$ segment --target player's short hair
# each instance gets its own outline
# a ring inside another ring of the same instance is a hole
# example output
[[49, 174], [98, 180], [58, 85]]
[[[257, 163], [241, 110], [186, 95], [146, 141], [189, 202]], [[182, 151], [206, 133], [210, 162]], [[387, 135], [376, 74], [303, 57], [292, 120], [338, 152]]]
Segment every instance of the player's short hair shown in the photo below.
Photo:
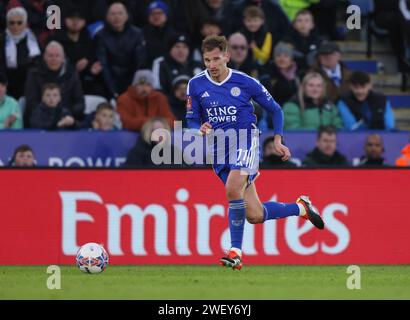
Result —
[[260, 18], [264, 20], [265, 20], [265, 14], [263, 10], [260, 7], [256, 6], [247, 6], [243, 12], [243, 16], [245, 19], [248, 18]]
[[351, 75], [349, 79], [349, 83], [352, 85], [358, 85], [363, 86], [367, 84], [371, 83], [371, 79], [368, 73], [361, 71], [354, 71]]
[[60, 86], [56, 83], [47, 83], [42, 86], [42, 96], [46, 90], [51, 90], [58, 89], [56, 90], [60, 91]]
[[329, 135], [337, 135], [337, 131], [335, 127], [330, 125], [326, 125], [328, 126], [320, 126], [317, 137], [317, 140], [319, 140], [324, 133], [328, 134]]
[[205, 38], [202, 43], [202, 52], [207, 52], [211, 51], [215, 49], [219, 49], [223, 52], [227, 52], [228, 44], [228, 42], [225, 36], [219, 36], [213, 35]]
[[96, 113], [98, 113], [104, 110], [107, 110], [114, 111], [114, 107], [108, 102], [103, 102], [99, 104], [98, 105], [96, 109]]

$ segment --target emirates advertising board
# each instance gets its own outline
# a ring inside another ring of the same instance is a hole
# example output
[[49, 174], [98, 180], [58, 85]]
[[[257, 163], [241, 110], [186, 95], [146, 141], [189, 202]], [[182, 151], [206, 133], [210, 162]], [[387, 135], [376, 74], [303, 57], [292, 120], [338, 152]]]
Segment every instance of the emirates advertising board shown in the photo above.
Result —
[[[211, 170], [147, 170], [39, 169], [29, 170], [5, 169], [0, 171], [0, 265], [13, 265], [73, 264], [77, 250], [85, 242], [98, 242], [106, 248], [112, 265], [175, 264], [216, 264], [230, 244], [227, 216], [227, 203], [223, 186]], [[294, 202], [299, 195], [308, 194], [324, 219], [326, 226], [324, 230], [315, 229], [310, 223], [297, 217], [269, 221], [260, 225], [245, 224], [244, 259], [248, 265], [299, 264], [303, 265], [332, 264], [410, 264], [410, 170], [321, 169], [313, 170], [262, 170], [256, 184], [261, 201]]]

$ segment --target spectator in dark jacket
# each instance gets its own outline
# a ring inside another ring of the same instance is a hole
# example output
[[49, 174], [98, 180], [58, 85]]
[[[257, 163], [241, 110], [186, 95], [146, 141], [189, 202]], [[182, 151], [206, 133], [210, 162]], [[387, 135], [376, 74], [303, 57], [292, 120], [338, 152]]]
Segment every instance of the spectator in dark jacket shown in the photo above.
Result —
[[153, 73], [156, 81], [154, 87], [163, 91], [168, 97], [172, 97], [172, 83], [175, 78], [183, 74], [191, 77], [202, 71], [202, 64], [196, 61], [193, 61], [190, 57], [189, 41], [185, 35], [180, 34], [172, 39], [169, 44], [169, 53], [163, 57], [157, 58], [153, 64]]
[[152, 1], [147, 9], [148, 19], [148, 24], [143, 27], [144, 36], [146, 40], [147, 62], [147, 66], [152, 66], [152, 62], [158, 57], [163, 56], [167, 53], [167, 45], [171, 39], [175, 36], [176, 32], [172, 26], [168, 21], [168, 17], [169, 11], [168, 5], [162, 1]]
[[230, 55], [230, 60], [228, 64], [228, 67], [241, 71], [253, 77], [257, 78], [259, 74], [260, 67], [255, 63], [252, 57], [252, 53], [249, 49], [249, 45], [245, 36], [241, 32], [236, 32], [229, 37], [228, 42], [229, 45], [228, 48]]
[[27, 27], [27, 13], [25, 9], [21, 7], [17, 7], [9, 10], [7, 14], [7, 28], [4, 33], [0, 35], [0, 71], [6, 73], [9, 81], [8, 94], [18, 100], [23, 95], [24, 89], [23, 85], [26, 80], [28, 69], [34, 65], [36, 61], [40, 59], [41, 53], [40, 48], [36, 38], [32, 31]]
[[76, 120], [79, 121], [83, 120], [85, 106], [84, 97], [79, 76], [73, 66], [65, 61], [64, 48], [57, 42], [52, 41], [48, 44], [43, 55], [43, 62], [37, 67], [30, 70], [28, 74], [25, 89], [25, 94], [26, 102], [24, 114], [24, 123], [26, 128], [29, 127], [30, 120], [32, 111], [40, 104], [43, 85], [47, 83], [56, 83], [60, 86], [62, 100], [61, 104], [63, 108], [68, 109]]
[[82, 12], [76, 9], [72, 9], [71, 11], [66, 12], [64, 22], [65, 28], [57, 32], [49, 38], [49, 42], [54, 40], [62, 44], [67, 58], [75, 67], [80, 76], [84, 93], [87, 94], [106, 96], [102, 74], [102, 67], [100, 62], [96, 60], [95, 44], [85, 27], [86, 23], [85, 16]]
[[390, 102], [384, 94], [373, 91], [373, 88], [370, 76], [366, 72], [356, 71], [351, 74], [349, 80], [350, 90], [341, 96], [341, 98], [338, 103], [338, 108], [346, 130], [365, 130], [369, 129], [388, 130], [394, 129], [394, 114]]
[[187, 96], [186, 91], [187, 93], [187, 87], [190, 77], [185, 75], [181, 75], [174, 79], [172, 84], [172, 88], [173, 94], [169, 101], [170, 102], [171, 110], [175, 117], [177, 121], [183, 121], [182, 126], [186, 128], [186, 112]]
[[290, 43], [294, 46], [296, 59], [295, 60], [298, 65], [300, 71], [305, 71], [314, 64], [317, 52], [320, 46], [322, 40], [314, 30], [315, 27], [314, 20], [312, 13], [308, 10], [302, 10], [297, 14], [293, 23], [293, 27], [289, 35], [283, 40]]
[[378, 134], [370, 134], [367, 138], [365, 144], [365, 154], [360, 160], [359, 167], [382, 167], [389, 166], [384, 163], [383, 155], [384, 151], [384, 145], [382, 137]]
[[311, 167], [314, 166], [348, 166], [348, 161], [347, 163], [346, 157], [337, 151], [337, 135], [336, 130], [332, 127], [328, 126], [320, 128], [318, 133], [318, 137], [316, 143], [316, 148], [307, 154], [307, 157], [303, 161], [303, 165]]
[[97, 59], [102, 63], [104, 79], [112, 97], [117, 98], [119, 94], [123, 93], [131, 83], [135, 70], [140, 69], [146, 63], [146, 53], [145, 40], [142, 31], [128, 22], [128, 12], [123, 4], [116, 2], [109, 7], [107, 14], [106, 22], [104, 28], [98, 32], [96, 36], [97, 46]]
[[265, 70], [265, 74], [261, 76], [261, 81], [279, 104], [282, 105], [293, 97], [297, 93], [300, 80], [298, 73], [298, 68], [293, 58], [294, 56], [294, 48], [291, 44], [283, 42], [279, 42], [275, 47], [273, 56], [273, 60], [271, 60]]
[[67, 129], [74, 128], [75, 124], [75, 120], [72, 116], [69, 110], [61, 106], [61, 98], [60, 89], [57, 84], [46, 84], [43, 86], [42, 101], [34, 110], [31, 116], [30, 124], [32, 128], [48, 130]]
[[200, 33], [201, 27], [205, 21], [211, 19], [215, 20], [220, 24], [223, 34], [229, 34], [229, 30], [230, 22], [235, 19], [232, 15], [232, 12], [228, 11], [228, 1], [220, 0], [194, 0], [184, 1], [182, 0], [177, 7], [177, 11], [175, 16], [174, 23], [177, 27], [178, 31], [188, 34], [189, 38], [193, 41], [193, 47], [200, 46], [202, 37]]

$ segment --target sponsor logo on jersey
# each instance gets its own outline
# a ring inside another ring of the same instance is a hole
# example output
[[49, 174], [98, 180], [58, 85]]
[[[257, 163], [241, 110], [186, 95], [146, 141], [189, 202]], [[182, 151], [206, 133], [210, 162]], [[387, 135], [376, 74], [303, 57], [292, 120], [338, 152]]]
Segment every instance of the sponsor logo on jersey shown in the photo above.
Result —
[[237, 120], [237, 110], [235, 106], [225, 106], [221, 107], [216, 107], [206, 108], [207, 116], [208, 116], [208, 120], [210, 123], [225, 122], [236, 122]]
[[202, 98], [210, 97], [209, 93], [206, 91], [201, 95], [201, 99]]

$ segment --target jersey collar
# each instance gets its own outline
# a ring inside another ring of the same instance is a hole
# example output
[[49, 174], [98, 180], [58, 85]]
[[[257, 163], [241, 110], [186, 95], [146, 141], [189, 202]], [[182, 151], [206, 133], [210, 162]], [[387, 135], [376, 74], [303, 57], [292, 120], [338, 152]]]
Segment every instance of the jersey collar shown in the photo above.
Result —
[[207, 69], [206, 71], [205, 69], [205, 74], [208, 80], [212, 83], [218, 86], [220, 86], [227, 82], [230, 78], [232, 74], [232, 69], [230, 68], [228, 68], [228, 74], [226, 78], [221, 82], [217, 82], [213, 80], [212, 79], [209, 74]]

